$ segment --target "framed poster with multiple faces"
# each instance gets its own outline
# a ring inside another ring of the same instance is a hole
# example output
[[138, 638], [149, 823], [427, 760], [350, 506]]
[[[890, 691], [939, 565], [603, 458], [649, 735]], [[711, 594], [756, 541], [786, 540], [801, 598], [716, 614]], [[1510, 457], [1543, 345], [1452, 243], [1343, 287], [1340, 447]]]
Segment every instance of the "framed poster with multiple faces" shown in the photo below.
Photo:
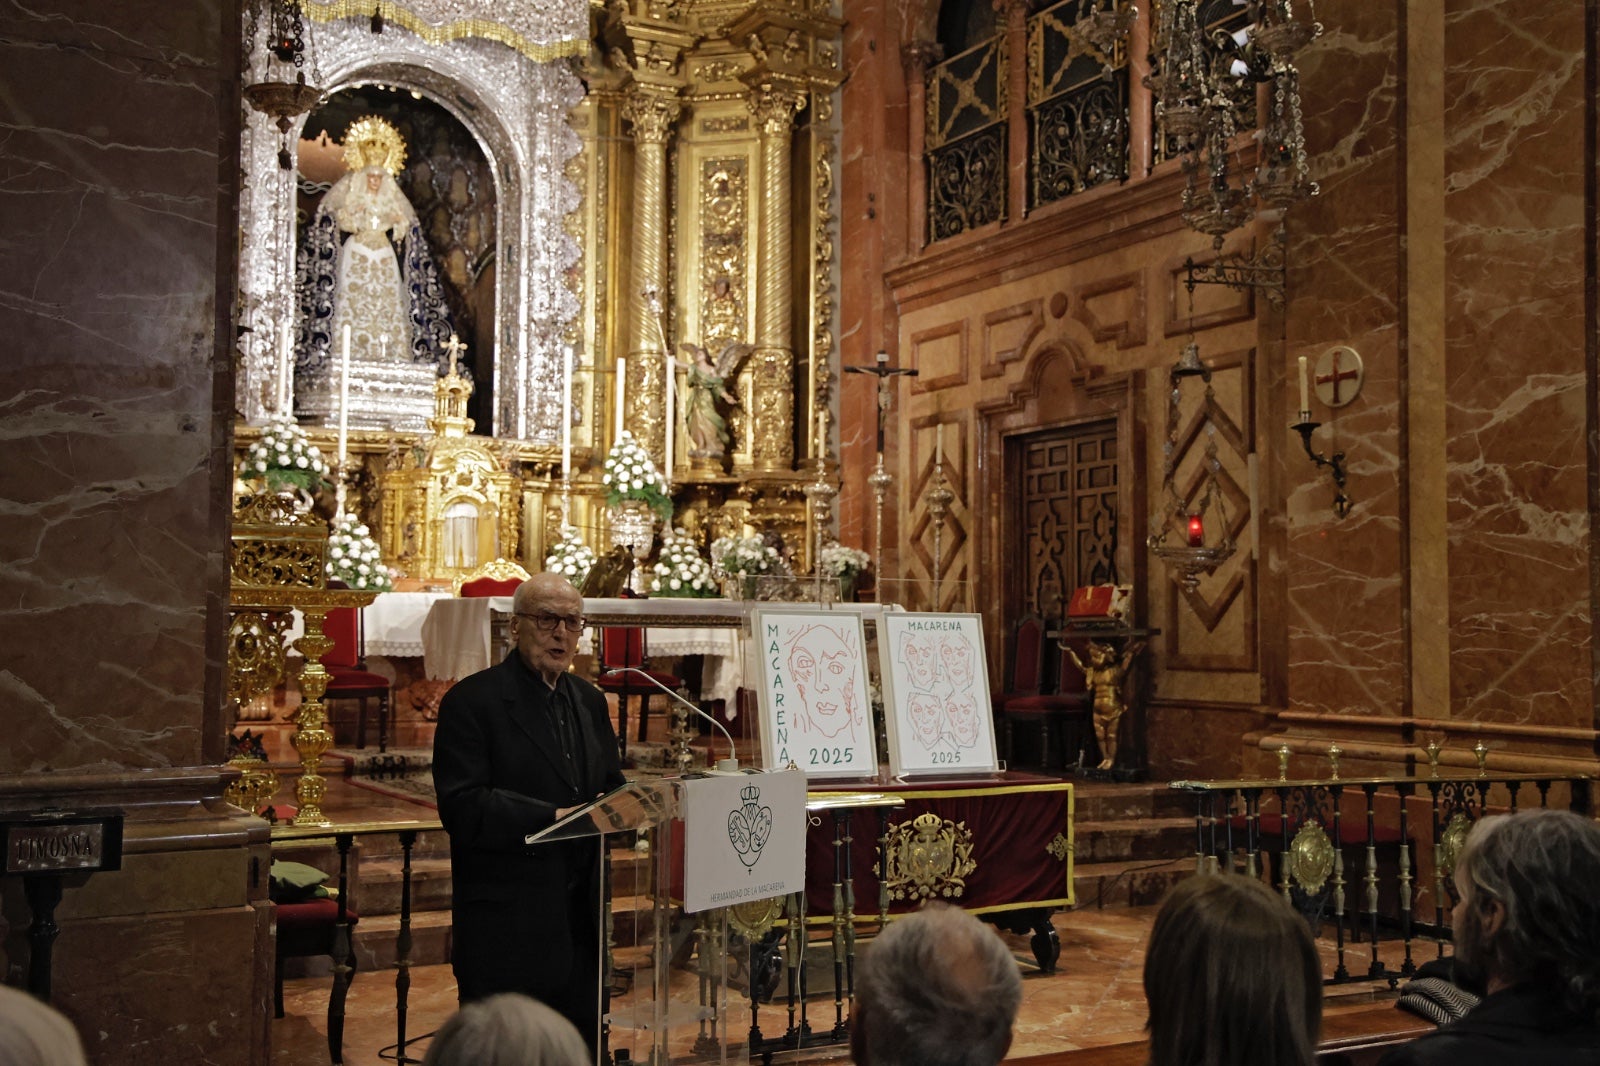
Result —
[[897, 776], [913, 775], [993, 773], [998, 770], [981, 616], [976, 614], [916, 613], [885, 612], [878, 627], [878, 644], [891, 770]]

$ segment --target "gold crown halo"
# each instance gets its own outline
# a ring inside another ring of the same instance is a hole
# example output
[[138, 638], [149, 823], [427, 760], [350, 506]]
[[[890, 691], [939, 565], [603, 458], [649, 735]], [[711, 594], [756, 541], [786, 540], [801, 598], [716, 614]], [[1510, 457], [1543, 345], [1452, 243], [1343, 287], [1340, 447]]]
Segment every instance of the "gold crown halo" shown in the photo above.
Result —
[[395, 126], [379, 116], [368, 115], [353, 122], [346, 131], [343, 140], [343, 157], [347, 167], [353, 172], [376, 164], [382, 166], [392, 175], [397, 175], [404, 165], [407, 152], [405, 141]]

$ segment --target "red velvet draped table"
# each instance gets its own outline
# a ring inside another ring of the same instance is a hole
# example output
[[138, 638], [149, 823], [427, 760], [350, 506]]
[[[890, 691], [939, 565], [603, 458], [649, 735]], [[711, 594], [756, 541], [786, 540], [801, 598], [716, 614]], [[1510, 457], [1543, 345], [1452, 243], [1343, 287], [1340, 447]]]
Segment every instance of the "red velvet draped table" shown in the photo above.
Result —
[[1045, 971], [1052, 970], [1060, 948], [1048, 916], [1053, 909], [1072, 905], [1073, 795], [1071, 782], [1026, 773], [1011, 772], [995, 775], [864, 784], [815, 782], [809, 791], [815, 797], [838, 791], [892, 794], [904, 799], [904, 807], [886, 811], [826, 812], [813, 818], [807, 842], [807, 911], [813, 921], [830, 921], [842, 902], [855, 921], [875, 921], [916, 908], [929, 898], [948, 902], [1012, 930], [1034, 932], [1034, 951]]

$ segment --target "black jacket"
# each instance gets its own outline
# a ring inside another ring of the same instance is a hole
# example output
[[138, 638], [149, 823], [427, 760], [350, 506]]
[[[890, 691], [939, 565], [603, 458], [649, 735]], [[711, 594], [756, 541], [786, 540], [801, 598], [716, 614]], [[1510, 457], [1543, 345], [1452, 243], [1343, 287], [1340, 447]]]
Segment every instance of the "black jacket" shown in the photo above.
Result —
[[591, 840], [526, 846], [523, 837], [553, 823], [557, 808], [579, 804], [623, 784], [617, 742], [603, 695], [595, 686], [568, 672], [561, 677], [582, 733], [583, 759], [576, 780], [562, 759], [546, 686], [536, 681], [514, 651], [501, 663], [463, 679], [443, 697], [435, 736], [433, 773], [441, 819], [450, 839], [455, 924], [452, 957], [464, 996], [513, 988], [536, 996], [568, 980], [576, 931], [589, 940], [600, 891], [594, 875], [599, 851]]
[[1543, 990], [1520, 985], [1489, 996], [1459, 1020], [1386, 1054], [1379, 1066], [1600, 1066], [1600, 1026], [1574, 1021]]

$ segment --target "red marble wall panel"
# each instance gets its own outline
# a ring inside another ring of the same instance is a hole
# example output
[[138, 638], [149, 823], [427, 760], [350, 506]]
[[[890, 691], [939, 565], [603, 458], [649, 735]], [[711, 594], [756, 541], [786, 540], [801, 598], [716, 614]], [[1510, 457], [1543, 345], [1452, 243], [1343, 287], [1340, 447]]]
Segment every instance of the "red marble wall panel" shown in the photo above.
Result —
[[230, 376], [217, 293], [232, 294], [232, 218], [218, 218], [236, 165], [235, 10], [232, 4], [192, 0], [10, 6], [0, 50], [0, 91], [7, 134], [0, 175], [0, 327], [9, 342], [0, 369], [0, 428], [8, 458], [0, 466], [0, 541], [7, 545], [0, 573], [0, 644], [9, 650], [0, 683], [9, 727], [0, 772], [193, 764], [220, 752], [220, 668]]
[[[1586, 410], [1585, 177], [1585, 127], [1591, 105], [1585, 83], [1585, 12], [1582, 4], [1506, 5], [1477, 0], [1448, 7], [1445, 39], [1445, 222], [1451, 717], [1483, 721], [1583, 726], [1593, 724], [1588, 477], [1585, 446], [1593, 414]], [[1507, 63], [1507, 47], [1514, 47], [1521, 62]]]
[[[1339, 521], [1329, 505], [1334, 493], [1327, 473], [1316, 469], [1287, 431], [1283, 457], [1288, 521], [1287, 608], [1289, 705], [1354, 714], [1397, 713], [1409, 691], [1405, 660], [1399, 339], [1396, 328], [1402, 294], [1400, 153], [1397, 124], [1400, 5], [1336, 0], [1318, 6], [1318, 16], [1331, 30], [1303, 56], [1302, 81], [1307, 142], [1322, 195], [1290, 211], [1289, 289], [1284, 352], [1263, 355], [1283, 359], [1291, 395], [1298, 355], [1314, 358], [1333, 344], [1350, 344], [1366, 359], [1367, 379], [1360, 400], [1335, 412], [1313, 401], [1313, 418], [1325, 422], [1312, 443], [1321, 452], [1346, 451], [1355, 510]], [[1286, 395], [1281, 405], [1283, 424], [1293, 419], [1298, 396]]]

